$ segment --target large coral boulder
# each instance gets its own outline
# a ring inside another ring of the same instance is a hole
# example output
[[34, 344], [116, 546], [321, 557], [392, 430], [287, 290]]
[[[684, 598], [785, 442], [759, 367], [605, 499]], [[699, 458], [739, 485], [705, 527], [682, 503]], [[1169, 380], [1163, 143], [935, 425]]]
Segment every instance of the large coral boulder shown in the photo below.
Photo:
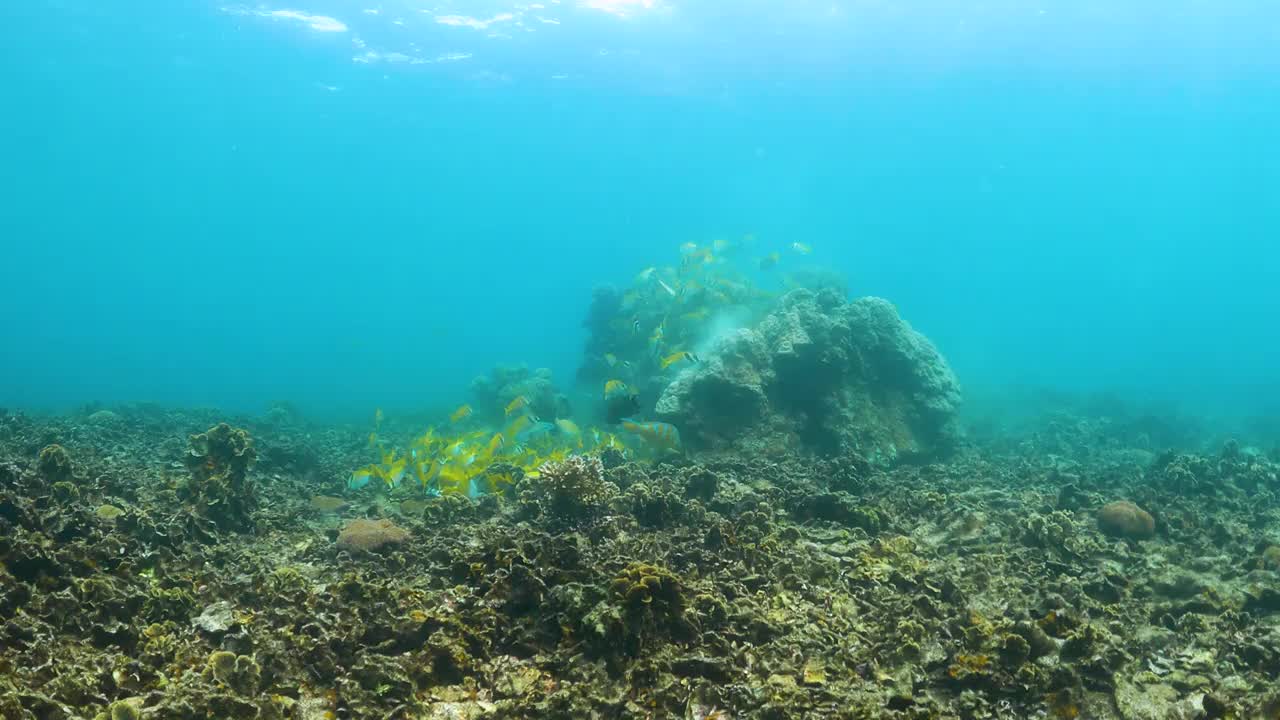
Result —
[[655, 408], [658, 415], [679, 427], [687, 445], [698, 449], [774, 453], [798, 450], [829, 454], [853, 451], [880, 462], [942, 454], [952, 449], [959, 436], [955, 415], [960, 396], [959, 384], [943, 358], [928, 340], [902, 320], [891, 303], [879, 298], [863, 298], [847, 304], [839, 292], [798, 290], [783, 297], [778, 307], [751, 329], [741, 329], [720, 338], [701, 364], [683, 371], [662, 393]]
[[1151, 538], [1155, 531], [1155, 522], [1153, 516], [1132, 502], [1126, 501], [1116, 501], [1104, 505], [1098, 512], [1098, 526], [1103, 533], [1115, 537], [1139, 540]]

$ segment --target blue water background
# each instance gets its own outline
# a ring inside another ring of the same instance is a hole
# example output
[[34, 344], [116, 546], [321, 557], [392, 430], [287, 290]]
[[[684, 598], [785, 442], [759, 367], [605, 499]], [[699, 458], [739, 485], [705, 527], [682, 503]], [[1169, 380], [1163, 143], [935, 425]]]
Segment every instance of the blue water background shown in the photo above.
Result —
[[[491, 31], [440, 24], [442, 13], [488, 18], [509, 8], [488, 4], [405, 5], [306, 0], [305, 5], [221, 5], [215, 2], [40, 0], [0, 8], [0, 75], [5, 98], [0, 116], [1, 404], [38, 409], [137, 399], [257, 411], [269, 400], [290, 399], [314, 414], [450, 407], [466, 399], [467, 382], [499, 361], [546, 366], [567, 386], [580, 357], [583, 318], [593, 285], [628, 282], [644, 266], [674, 262], [679, 244], [754, 233], [763, 251], [808, 242], [815, 252], [786, 263], [826, 265], [847, 274], [854, 293], [886, 296], [941, 348], [971, 390], [1028, 385], [1166, 398], [1216, 412], [1255, 413], [1276, 408], [1280, 384], [1280, 10], [1268, 2], [687, 2], [635, 9], [626, 17], [570, 4], [553, 4], [556, 25], [527, 12]], [[305, 22], [257, 13], [288, 8], [341, 20], [343, 32], [319, 32]]]

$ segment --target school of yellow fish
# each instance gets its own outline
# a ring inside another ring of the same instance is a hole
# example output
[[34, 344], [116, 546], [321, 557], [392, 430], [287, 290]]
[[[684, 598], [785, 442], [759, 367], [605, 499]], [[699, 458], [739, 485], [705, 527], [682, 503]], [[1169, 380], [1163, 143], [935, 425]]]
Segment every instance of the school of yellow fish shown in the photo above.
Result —
[[[529, 398], [518, 396], [489, 414], [503, 419], [500, 426], [482, 423], [469, 403], [457, 407], [440, 427], [430, 427], [398, 449], [381, 434], [385, 414], [378, 408], [367, 444], [376, 460], [352, 473], [347, 482], [348, 490], [360, 490], [370, 486], [394, 489], [411, 482], [428, 494], [478, 495], [503, 492], [523, 477], [537, 478], [543, 463], [561, 461], [574, 454], [597, 454], [611, 449], [632, 460], [651, 459], [682, 451], [679, 430], [671, 424], [625, 416], [608, 418], [607, 429], [592, 427], [584, 430], [567, 417], [544, 421], [532, 415]], [[639, 398], [641, 378], [700, 363], [699, 357], [690, 349], [705, 333], [708, 320], [719, 310], [732, 309], [749, 312], [764, 308], [777, 295], [752, 283], [729, 258], [754, 250], [755, 238], [749, 235], [739, 241], [717, 240], [705, 246], [690, 242], [680, 246], [680, 266], [649, 267], [638, 273], [632, 287], [622, 295], [622, 314], [608, 331], [618, 346], [599, 358], [609, 376], [603, 383], [602, 401], [607, 405]], [[771, 252], [757, 259], [756, 270], [768, 273], [783, 260], [780, 252]], [[788, 247], [795, 254], [808, 255], [811, 247], [797, 242]]]

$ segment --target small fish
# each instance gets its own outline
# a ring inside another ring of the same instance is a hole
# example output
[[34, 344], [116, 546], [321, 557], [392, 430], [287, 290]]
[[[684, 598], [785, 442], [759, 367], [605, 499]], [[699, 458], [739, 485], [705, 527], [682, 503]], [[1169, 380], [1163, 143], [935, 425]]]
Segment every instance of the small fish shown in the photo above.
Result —
[[791, 244], [791, 248], [798, 253], [803, 255], [807, 255], [811, 253], [811, 248], [807, 245], [800, 242], [796, 242]]
[[760, 259], [759, 263], [760, 269], [765, 270], [769, 269], [777, 265], [780, 260], [780, 254], [777, 252], [773, 252]]
[[471, 416], [473, 412], [472, 407], [468, 404], [464, 404], [456, 409], [450, 416], [450, 420], [454, 423]]
[[686, 242], [680, 246], [680, 252], [683, 254], [689, 254], [697, 251], [698, 247], [696, 243], [690, 242]]
[[502, 433], [512, 439], [534, 422], [533, 421], [528, 414], [517, 417]]
[[505, 409], [505, 415], [509, 416], [527, 406], [528, 400], [525, 396], [521, 395], [516, 397], [508, 403]]
[[393, 489], [399, 486], [406, 472], [407, 466], [407, 458], [401, 458], [392, 463], [387, 467], [382, 469], [380, 475], [388, 487]]
[[639, 334], [641, 331], [641, 325], [640, 320], [638, 316], [633, 318], [632, 325], [633, 334]]
[[610, 353], [604, 353], [604, 359], [607, 365], [612, 368], [617, 365], [617, 358], [614, 354]]
[[699, 363], [698, 358], [692, 352], [684, 351], [680, 351], [661, 359], [660, 363], [661, 369], [666, 369], [678, 362], [686, 360], [692, 363]]
[[687, 268], [699, 264], [709, 264], [714, 262], [714, 256], [709, 247], [686, 254], [681, 265]]
[[368, 485], [374, 473], [366, 467], [353, 472], [346, 483], [349, 490], [358, 490], [362, 489]]
[[425, 462], [414, 464], [415, 473], [423, 488], [427, 489], [430, 484], [440, 473], [442, 466], [438, 460], [433, 459], [429, 464]]
[[563, 418], [555, 421], [556, 425], [560, 431], [569, 436], [574, 437], [580, 436], [581, 432], [578, 426], [573, 421]]
[[487, 446], [487, 453], [491, 455], [495, 454], [503, 446], [505, 439], [502, 433], [495, 433], [492, 437]]
[[377, 434], [375, 430], [375, 432], [371, 432], [368, 436], [368, 443], [370, 447], [376, 447], [378, 442]]
[[674, 289], [661, 279], [656, 280], [663, 290], [673, 297], [675, 297], [678, 295]]
[[721, 238], [713, 240], [713, 247], [716, 253], [723, 253], [731, 249], [734, 245], [730, 240]]
[[604, 386], [604, 398], [607, 399], [618, 394], [625, 393], [628, 391], [628, 387], [622, 380], [612, 379], [606, 382]]
[[672, 424], [654, 421], [638, 422], [630, 420], [623, 420], [621, 424], [624, 429], [643, 438], [646, 442], [657, 447], [676, 450], [680, 449], [681, 444], [678, 431]]
[[661, 323], [650, 337], [648, 342], [651, 353], [656, 357], [659, 354], [664, 335], [664, 330]]
[[636, 280], [641, 283], [648, 282], [655, 272], [657, 268], [653, 267], [648, 267], [639, 273]]
[[532, 424], [517, 433], [517, 438], [522, 444], [534, 439], [543, 437], [555, 430], [556, 425], [550, 422], [541, 421]]

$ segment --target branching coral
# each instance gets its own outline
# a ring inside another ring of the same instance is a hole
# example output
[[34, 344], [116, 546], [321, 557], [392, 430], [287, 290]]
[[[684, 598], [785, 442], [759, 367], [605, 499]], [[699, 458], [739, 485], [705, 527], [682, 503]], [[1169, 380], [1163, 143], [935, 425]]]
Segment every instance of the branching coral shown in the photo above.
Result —
[[561, 462], [546, 463], [539, 470], [539, 477], [530, 479], [525, 506], [536, 514], [547, 516], [560, 521], [582, 521], [591, 519], [602, 511], [608, 501], [617, 491], [615, 486], [605, 480], [603, 464], [598, 457], [572, 456]]

